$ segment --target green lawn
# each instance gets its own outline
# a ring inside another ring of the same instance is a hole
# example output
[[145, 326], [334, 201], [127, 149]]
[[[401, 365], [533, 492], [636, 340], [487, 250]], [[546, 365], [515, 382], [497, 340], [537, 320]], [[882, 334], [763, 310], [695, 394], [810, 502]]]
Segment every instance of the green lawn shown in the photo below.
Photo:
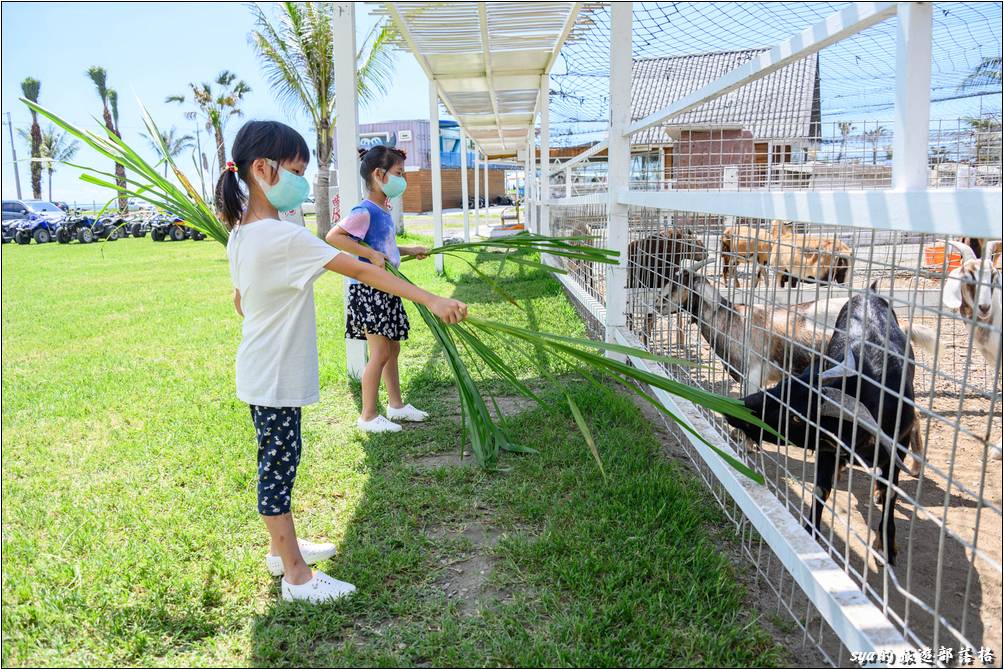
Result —
[[[407, 399], [432, 411], [435, 420], [396, 435], [365, 438], [354, 429], [359, 393], [343, 371], [342, 282], [331, 276], [317, 282], [322, 401], [304, 413], [305, 452], [293, 504], [303, 535], [337, 541], [341, 553], [320, 568], [359, 587], [357, 596], [333, 606], [288, 605], [277, 600], [278, 583], [264, 571], [265, 531], [255, 511], [255, 445], [247, 409], [234, 397], [233, 358], [239, 336], [224, 250], [212, 241], [154, 244], [149, 238], [90, 245], [4, 246], [2, 254], [3, 398], [3, 665], [341, 665], [558, 666], [776, 665], [790, 660], [762, 627], [721, 547], [735, 542], [716, 505], [692, 474], [665, 460], [651, 428], [634, 405], [617, 392], [573, 384], [569, 388], [588, 417], [610, 478], [605, 484], [570, 417], [534, 407], [505, 419], [511, 434], [541, 454], [502, 460], [508, 471], [495, 473], [440, 463], [462, 448], [448, 373], [419, 317], [412, 309], [413, 338], [406, 344], [402, 369]], [[554, 280], [517, 270], [505, 279], [507, 289], [531, 307], [527, 317], [451, 265], [451, 282], [433, 275], [430, 261], [404, 266], [415, 282], [469, 301], [475, 314], [577, 335], [584, 329]], [[544, 394], [561, 407], [559, 392], [544, 385]]]

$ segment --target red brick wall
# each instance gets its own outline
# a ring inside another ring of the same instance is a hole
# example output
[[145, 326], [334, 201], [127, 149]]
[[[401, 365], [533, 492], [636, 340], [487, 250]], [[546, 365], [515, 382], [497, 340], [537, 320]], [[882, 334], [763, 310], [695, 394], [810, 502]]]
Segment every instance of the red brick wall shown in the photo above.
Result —
[[745, 130], [718, 130], [696, 131], [684, 130], [673, 148], [672, 167], [673, 177], [677, 180], [675, 188], [682, 189], [717, 189], [722, 187], [723, 175], [722, 165], [739, 165], [740, 186], [748, 186], [753, 170], [745, 166], [754, 164], [754, 148], [752, 134]]

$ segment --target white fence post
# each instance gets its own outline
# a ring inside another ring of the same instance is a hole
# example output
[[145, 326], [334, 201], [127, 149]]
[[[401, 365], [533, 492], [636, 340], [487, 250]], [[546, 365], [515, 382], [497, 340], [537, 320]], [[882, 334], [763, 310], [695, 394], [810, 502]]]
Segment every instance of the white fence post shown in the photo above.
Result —
[[549, 164], [549, 75], [545, 74], [541, 78], [539, 104], [541, 117], [540, 126], [540, 168], [541, 200], [540, 219], [538, 226], [542, 235], [551, 235], [549, 203], [551, 199]]
[[476, 230], [476, 234], [480, 236], [481, 222], [480, 191], [479, 168], [480, 151], [476, 148], [474, 153], [473, 172], [474, 196], [474, 217]]
[[536, 233], [540, 232], [537, 222], [537, 218], [535, 214], [534, 199], [534, 184], [536, 165], [536, 159], [532, 137], [532, 129], [527, 141], [527, 151], [525, 163], [524, 192], [524, 197], [526, 213], [526, 228]]
[[[358, 176], [358, 107], [356, 75], [355, 5], [351, 2], [335, 2], [332, 20], [333, 53], [336, 79], [336, 93], [339, 104], [338, 122], [336, 126], [339, 196], [342, 211], [347, 212], [361, 200], [360, 180]], [[346, 372], [351, 377], [359, 380], [366, 364], [366, 341], [346, 338]], [[346, 277], [343, 285], [346, 298], [348, 294], [349, 281]]]
[[900, 2], [897, 8], [896, 88], [895, 119], [893, 142], [893, 167], [892, 186], [894, 190], [901, 191], [926, 189], [928, 185], [928, 159], [932, 42], [932, 2]]
[[490, 228], [491, 224], [489, 215], [490, 213], [489, 206], [490, 208], [489, 189], [489, 161], [486, 153], [484, 161], [484, 188], [485, 210], [485, 217], [486, 227]]
[[461, 176], [461, 190], [464, 232], [464, 242], [470, 242], [470, 228], [468, 202], [468, 177], [467, 152], [467, 139], [465, 131], [462, 128], [460, 132], [461, 144], [461, 166], [460, 170]]
[[608, 135], [608, 202], [607, 247], [620, 252], [620, 262], [616, 265], [608, 265], [606, 276], [606, 341], [615, 342], [616, 329], [625, 326], [627, 263], [627, 251], [629, 239], [629, 229], [628, 206], [620, 203], [617, 196], [619, 191], [629, 187], [630, 151], [630, 137], [626, 137], [624, 133], [630, 119], [632, 64], [632, 2], [618, 2], [611, 5], [611, 27], [609, 87], [610, 115], [610, 125]]
[[[432, 213], [434, 228], [434, 244], [437, 248], [443, 244], [443, 238], [441, 154], [439, 119], [439, 101], [438, 92], [435, 80], [429, 79], [429, 86], [430, 157], [431, 161], [432, 203]], [[444, 272], [444, 258], [442, 254], [436, 254], [434, 260], [436, 273]]]

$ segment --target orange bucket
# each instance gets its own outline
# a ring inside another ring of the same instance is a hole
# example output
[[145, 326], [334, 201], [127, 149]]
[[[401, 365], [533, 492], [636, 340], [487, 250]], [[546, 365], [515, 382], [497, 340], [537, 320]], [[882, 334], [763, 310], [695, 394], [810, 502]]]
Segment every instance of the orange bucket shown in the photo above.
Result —
[[[946, 245], [942, 243], [937, 243], [925, 247], [925, 263], [930, 270], [941, 272], [945, 265]], [[948, 261], [946, 271], [950, 272], [962, 265], [962, 255], [957, 251], [952, 249], [948, 257]]]

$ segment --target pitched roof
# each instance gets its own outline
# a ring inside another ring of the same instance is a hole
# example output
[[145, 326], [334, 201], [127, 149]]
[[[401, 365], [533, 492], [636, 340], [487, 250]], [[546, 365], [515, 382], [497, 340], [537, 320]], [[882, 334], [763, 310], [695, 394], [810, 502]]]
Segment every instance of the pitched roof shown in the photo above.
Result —
[[[684, 126], [702, 126], [742, 128], [750, 131], [755, 139], [775, 139], [818, 138], [820, 130], [819, 78], [817, 56], [813, 55], [794, 62], [740, 88], [667, 122], [636, 134], [632, 139], [632, 144], [663, 144], [671, 141], [668, 130]], [[656, 58], [636, 59], [633, 64], [632, 109], [633, 120], [642, 118], [699, 89], [760, 54], [767, 49], [746, 50]]]

